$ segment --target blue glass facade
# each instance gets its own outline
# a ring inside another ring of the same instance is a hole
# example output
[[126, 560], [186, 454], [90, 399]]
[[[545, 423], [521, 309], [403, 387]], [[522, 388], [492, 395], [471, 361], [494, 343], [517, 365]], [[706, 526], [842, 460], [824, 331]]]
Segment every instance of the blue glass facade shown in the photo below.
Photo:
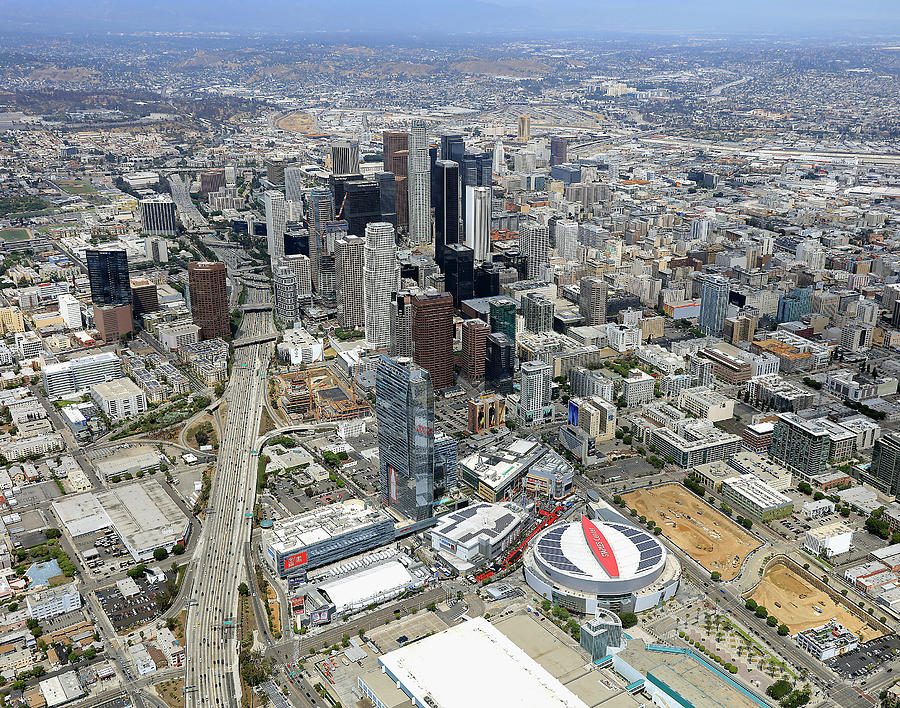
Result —
[[419, 521], [432, 517], [434, 496], [434, 406], [433, 389], [429, 373], [407, 358], [392, 358], [381, 356], [376, 371], [376, 411], [378, 430], [380, 483], [382, 502], [411, 520]]

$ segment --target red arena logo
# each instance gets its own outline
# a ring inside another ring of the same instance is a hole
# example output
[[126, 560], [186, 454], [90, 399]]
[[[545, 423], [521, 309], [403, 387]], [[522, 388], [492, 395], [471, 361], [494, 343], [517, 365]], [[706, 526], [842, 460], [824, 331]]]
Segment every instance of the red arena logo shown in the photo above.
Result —
[[593, 554], [606, 572], [612, 578], [619, 578], [619, 573], [618, 565], [613, 551], [609, 543], [600, 531], [586, 516], [581, 516], [582, 526], [586, 540]]

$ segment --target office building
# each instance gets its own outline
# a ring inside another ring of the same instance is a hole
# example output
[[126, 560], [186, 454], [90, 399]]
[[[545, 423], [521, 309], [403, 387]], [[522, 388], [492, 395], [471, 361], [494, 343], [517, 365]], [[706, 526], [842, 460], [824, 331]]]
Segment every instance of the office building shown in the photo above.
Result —
[[302, 189], [303, 171], [299, 166], [293, 165], [285, 168], [284, 172], [285, 188], [285, 200], [298, 206], [296, 208], [302, 209]]
[[632, 408], [648, 402], [654, 400], [655, 378], [638, 369], [633, 369], [629, 372], [629, 376], [623, 379], [622, 387], [625, 400], [626, 407]]
[[515, 300], [508, 297], [491, 300], [489, 307], [489, 315], [491, 331], [495, 333], [501, 333], [505, 335], [514, 343], [516, 338], [516, 315], [517, 305]]
[[741, 314], [736, 317], [731, 317], [724, 320], [723, 338], [731, 344], [736, 345], [742, 342], [752, 342], [755, 334], [758, 322], [758, 317], [747, 314]]
[[449, 160], [459, 163], [465, 153], [465, 141], [462, 135], [458, 134], [441, 135], [441, 147], [440, 156], [442, 160]]
[[872, 455], [872, 461], [868, 471], [867, 480], [884, 492], [896, 496], [900, 495], [900, 434], [893, 432], [888, 432], [875, 442]]
[[606, 306], [607, 294], [607, 286], [605, 280], [598, 278], [588, 277], [580, 279], [579, 288], [579, 312], [584, 319], [584, 325], [589, 326], [606, 324], [607, 320]]
[[833, 618], [826, 623], [820, 626], [803, 630], [797, 633], [794, 638], [798, 646], [809, 653], [818, 660], [823, 662], [836, 656], [853, 651], [858, 647], [860, 642], [859, 637], [839, 623], [837, 619]]
[[735, 400], [703, 386], [696, 386], [681, 391], [678, 397], [678, 407], [697, 418], [703, 418], [715, 422], [719, 422], [733, 418]]
[[62, 318], [66, 328], [71, 330], [80, 329], [82, 325], [81, 306], [78, 300], [72, 294], [64, 293], [58, 296], [59, 315]]
[[[804, 540], [804, 549], [816, 556], [829, 558], [849, 552], [852, 548], [853, 530], [846, 522], [837, 521], [820, 527], [811, 529], [806, 532]], [[822, 498], [822, 501], [831, 503], [831, 510], [834, 511], [834, 503]]]
[[399, 289], [400, 277], [400, 267], [396, 257], [395, 229], [389, 224], [381, 221], [367, 225], [365, 232], [364, 269], [363, 289], [364, 288], [365, 325], [366, 340], [372, 348], [387, 350], [391, 347], [391, 328], [390, 324], [391, 302]]
[[147, 259], [151, 260], [155, 263], [168, 263], [168, 248], [165, 239], [153, 237], [149, 237], [144, 239], [145, 254]]
[[444, 269], [444, 252], [448, 245], [459, 243], [460, 221], [460, 179], [458, 163], [446, 159], [435, 162], [435, 185], [437, 189], [434, 195], [435, 209], [435, 260], [440, 267]]
[[334, 221], [334, 204], [331, 192], [327, 189], [313, 189], [309, 194], [310, 212], [310, 224], [312, 228], [309, 238], [309, 254], [313, 288], [319, 292], [320, 255], [328, 255], [323, 244], [323, 239], [325, 231], [325, 225]]
[[341, 327], [348, 330], [364, 330], [365, 324], [364, 271], [366, 239], [350, 235], [338, 239], [335, 243], [335, 268], [338, 314], [338, 320]]
[[299, 304], [311, 302], [313, 292], [311, 278], [311, 267], [310, 260], [306, 255], [300, 254], [284, 255], [279, 264], [290, 269], [296, 277], [296, 296]]
[[122, 250], [108, 250], [86, 249], [85, 251], [92, 302], [96, 305], [130, 305], [132, 301], [128, 264], [126, 252]]
[[336, 176], [350, 175], [359, 173], [359, 147], [358, 143], [345, 140], [339, 140], [333, 142], [330, 147], [331, 163], [332, 173]]
[[454, 384], [453, 340], [454, 336], [453, 317], [453, 301], [449, 293], [430, 289], [414, 296], [412, 302], [412, 332], [414, 361], [429, 372], [432, 385], [435, 390], [441, 390]]
[[546, 298], [541, 292], [528, 292], [523, 295], [521, 299], [522, 314], [525, 328], [528, 332], [537, 333], [551, 331], [553, 327], [554, 306], [552, 301]]
[[46, 589], [27, 595], [25, 599], [28, 616], [32, 619], [40, 621], [46, 621], [63, 614], [81, 609], [82, 599], [74, 581], [66, 584]]
[[825, 471], [827, 467], [830, 444], [828, 430], [817, 421], [805, 419], [794, 413], [782, 413], [778, 417], [773, 434], [773, 438], [769, 451], [770, 456], [799, 473], [802, 479], [806, 480]]
[[491, 210], [491, 187], [479, 187], [465, 186], [465, 215], [464, 224], [466, 245], [473, 249], [476, 263], [482, 263], [487, 259], [491, 246], [490, 232]]
[[519, 142], [526, 143], [530, 140], [531, 134], [531, 119], [530, 115], [524, 114], [518, 115], [517, 126], [517, 138]]
[[659, 427], [651, 430], [650, 441], [658, 450], [658, 456], [664, 459], [671, 457], [675, 464], [685, 469], [692, 469], [701, 464], [729, 459], [739, 452], [741, 445], [741, 438], [721, 430], [708, 420], [683, 419], [674, 424], [674, 429], [670, 427]]
[[289, 164], [285, 159], [273, 158], [266, 159], [266, 180], [273, 186], [285, 186], [285, 170]]
[[490, 326], [481, 319], [470, 319], [463, 322], [461, 326], [462, 368], [463, 375], [471, 382], [477, 381], [484, 378], [486, 358], [486, 340], [491, 331]]
[[109, 305], [101, 305], [93, 304], [93, 310], [94, 328], [98, 331], [100, 339], [107, 344], [119, 341], [121, 337], [130, 334], [133, 330], [133, 313], [131, 304]]
[[200, 333], [203, 340], [230, 337], [230, 314], [228, 303], [226, 280], [226, 267], [224, 263], [214, 262], [190, 262], [188, 266], [188, 272], [191, 310], [193, 322], [201, 328]]
[[405, 229], [408, 225], [408, 184], [407, 180], [408, 168], [409, 135], [405, 132], [395, 131], [383, 131], [383, 167], [385, 171], [393, 174], [395, 178], [395, 207], [393, 211], [397, 214], [397, 226]]
[[276, 190], [267, 190], [264, 195], [264, 204], [266, 220], [267, 247], [271, 265], [276, 264], [285, 254], [284, 244], [287, 221], [287, 208], [283, 194]]
[[550, 402], [550, 393], [553, 369], [551, 364], [540, 361], [527, 361], [520, 366], [520, 392], [519, 413], [526, 422], [543, 422], [552, 418], [552, 406]]
[[133, 309], [133, 313], [135, 317], [141, 316], [145, 314], [155, 312], [160, 309], [159, 304], [157, 286], [152, 280], [144, 277], [134, 277], [130, 279], [132, 295]]
[[430, 518], [433, 514], [434, 488], [434, 400], [431, 379], [427, 371], [406, 358], [391, 359], [383, 355], [379, 360], [376, 372], [376, 410], [378, 437], [381, 497], [384, 504], [410, 520], [419, 521]]
[[730, 284], [728, 279], [722, 276], [712, 275], [705, 275], [701, 283], [701, 301], [698, 328], [706, 335], [718, 336], [723, 333], [730, 290]]
[[470, 299], [474, 296], [474, 250], [463, 244], [455, 243], [449, 245], [445, 248], [443, 269], [445, 276], [445, 288], [451, 294], [455, 308], [460, 309], [462, 301]]
[[750, 515], [764, 522], [784, 518], [793, 514], [793, 502], [790, 497], [774, 489], [768, 484], [754, 474], [747, 473], [730, 477], [722, 480], [719, 490], [723, 498], [732, 506], [750, 513]]
[[413, 358], [412, 324], [413, 292], [409, 290], [404, 290], [397, 293], [391, 302], [391, 318], [390, 322], [391, 340], [391, 356]]
[[430, 165], [425, 120], [415, 119], [412, 123], [409, 135], [408, 178], [409, 239], [412, 244], [422, 244], [431, 242], [431, 222]]
[[549, 263], [549, 228], [536, 221], [526, 221], [520, 225], [519, 242], [520, 255], [525, 256], [527, 265], [527, 278], [531, 280], [544, 280], [546, 276], [546, 270]]
[[[347, 230], [351, 235], [363, 236], [367, 225], [371, 223], [383, 222], [381, 208], [381, 199], [378, 185], [375, 181], [367, 180], [348, 180], [343, 182], [343, 194], [338, 199], [338, 189], [335, 194], [335, 202], [340, 205], [340, 218], [347, 223]], [[333, 245], [329, 243], [327, 249], [329, 253], [333, 253]], [[336, 185], [341, 181], [335, 180]]]
[[515, 362], [514, 341], [502, 332], [492, 332], [485, 340], [486, 357], [485, 364], [485, 379], [488, 384], [502, 392], [512, 391], [512, 377], [514, 372]]
[[98, 383], [90, 387], [90, 396], [97, 408], [101, 410], [112, 420], [116, 421], [139, 414], [147, 410], [147, 402], [145, 394], [132, 380], [126, 377]]
[[434, 498], [439, 498], [448, 490], [457, 488], [459, 481], [458, 446], [457, 439], [440, 432], [435, 435], [434, 444]]
[[567, 162], [567, 146], [568, 142], [567, 138], [555, 136], [550, 139], [550, 166], [562, 164]]
[[225, 178], [224, 171], [220, 170], [208, 170], [200, 174], [200, 189], [201, 197], [205, 199], [210, 193], [216, 192], [225, 186]]
[[123, 374], [120, 358], [110, 351], [98, 354], [86, 356], [59, 363], [47, 364], [43, 371], [43, 380], [44, 390], [48, 398], [57, 398], [87, 389], [94, 384], [121, 378]]
[[139, 201], [140, 208], [141, 232], [148, 236], [177, 236], [176, 208], [173, 200], [165, 194], [149, 199], [143, 199]]
[[379, 193], [380, 203], [381, 220], [392, 224], [395, 228], [398, 227], [396, 208], [396, 201], [397, 197], [396, 193], [397, 185], [396, 179], [392, 172], [383, 172], [376, 173], [375, 178]]

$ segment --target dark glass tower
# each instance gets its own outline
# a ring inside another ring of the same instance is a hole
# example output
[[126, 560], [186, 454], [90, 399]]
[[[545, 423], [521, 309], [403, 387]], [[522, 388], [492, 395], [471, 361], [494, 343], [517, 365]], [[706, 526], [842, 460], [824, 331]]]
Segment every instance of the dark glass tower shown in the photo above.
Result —
[[346, 199], [342, 199], [343, 204], [342, 219], [347, 221], [349, 234], [364, 237], [366, 226], [370, 223], [382, 222], [381, 213], [381, 199], [377, 182], [367, 180], [347, 182], [344, 186], [344, 192]]
[[378, 363], [376, 373], [376, 411], [378, 431], [380, 485], [381, 497], [384, 504], [393, 508], [409, 519], [419, 521], [430, 518], [433, 514], [434, 488], [434, 400], [431, 380], [427, 371], [406, 358], [390, 358], [382, 355]]
[[397, 222], [396, 203], [396, 179], [393, 173], [387, 172], [381, 172], [376, 175], [376, 181], [378, 186], [380, 197], [380, 201], [381, 221], [390, 223], [396, 228], [398, 224]]
[[516, 317], [517, 305], [515, 300], [511, 298], [501, 298], [490, 302], [489, 311], [490, 325], [493, 333], [500, 333], [505, 334], [514, 344], [516, 335]]
[[446, 290], [452, 295], [455, 309], [459, 310], [462, 301], [474, 298], [474, 249], [459, 243], [448, 245], [444, 252], [444, 269]]
[[444, 160], [449, 160], [460, 163], [465, 153], [465, 142], [462, 135], [456, 134], [451, 135], [445, 135], [441, 136], [441, 158]]
[[459, 186], [459, 167], [457, 163], [449, 160], [441, 160], [436, 163], [435, 169], [437, 173], [437, 190], [431, 193], [436, 194], [435, 207], [435, 260], [440, 268], [444, 269], [444, 255], [446, 247], [452, 244], [459, 243], [459, 221], [460, 211]]
[[500, 289], [500, 266], [493, 263], [483, 263], [474, 271], [474, 297], [478, 298], [491, 297], [499, 295]]
[[132, 298], [127, 257], [125, 251], [119, 250], [106, 251], [93, 249], [85, 250], [90, 285], [92, 302], [97, 305], [119, 305], [132, 303]]

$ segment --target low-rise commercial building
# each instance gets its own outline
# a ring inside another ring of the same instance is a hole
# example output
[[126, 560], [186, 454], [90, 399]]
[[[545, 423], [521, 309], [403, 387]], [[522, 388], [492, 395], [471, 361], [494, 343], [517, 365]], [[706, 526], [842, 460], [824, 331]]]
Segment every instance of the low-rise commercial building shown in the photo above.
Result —
[[82, 598], [74, 583], [67, 584], [45, 589], [31, 594], [26, 597], [26, 606], [30, 618], [40, 621], [46, 620], [59, 615], [79, 609], [82, 604]]
[[722, 481], [720, 491], [724, 499], [733, 505], [746, 510], [753, 516], [765, 522], [786, 517], [793, 513], [793, 501], [786, 495], [775, 490], [759, 478], [752, 474], [744, 474], [731, 477]]
[[110, 381], [99, 383], [91, 387], [90, 394], [93, 401], [111, 420], [119, 420], [139, 414], [147, 410], [147, 401], [144, 391], [130, 379], [125, 377]]
[[699, 386], [683, 390], [678, 398], [678, 406], [696, 417], [716, 422], [727, 420], [733, 418], [734, 400], [730, 398], [703, 386]]
[[527, 516], [523, 508], [510, 502], [501, 502], [496, 504], [476, 503], [462, 509], [441, 516], [438, 522], [431, 530], [431, 545], [434, 550], [447, 554], [469, 566], [476, 566], [495, 559], [503, 554], [521, 530]]
[[852, 544], [853, 530], [845, 522], [839, 521], [806, 531], [804, 541], [804, 548], [815, 555], [820, 555], [828, 558], [848, 552], [853, 548]]
[[819, 660], [823, 661], [854, 650], [859, 644], [859, 638], [834, 619], [823, 625], [801, 631], [794, 636], [799, 647], [803, 649]]

